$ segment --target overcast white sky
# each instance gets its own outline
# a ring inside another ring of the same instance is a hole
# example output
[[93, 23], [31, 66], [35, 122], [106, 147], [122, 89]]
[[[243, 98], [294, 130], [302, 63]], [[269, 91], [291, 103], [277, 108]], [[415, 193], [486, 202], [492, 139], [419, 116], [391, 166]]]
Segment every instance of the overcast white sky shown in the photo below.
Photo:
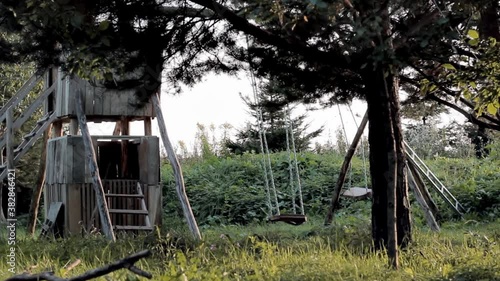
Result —
[[[247, 120], [251, 120], [248, 109], [241, 99], [239, 93], [248, 96], [252, 96], [250, 80], [246, 76], [234, 77], [223, 75], [207, 75], [203, 82], [192, 88], [185, 88], [183, 94], [174, 96], [164, 93], [161, 98], [163, 111], [168, 133], [172, 143], [177, 146], [179, 141], [184, 141], [190, 149], [193, 145], [197, 129], [196, 123], [201, 123], [207, 127], [212, 124], [218, 127], [225, 123], [229, 123], [235, 128], [242, 128]], [[322, 135], [315, 140], [323, 144], [330, 138], [335, 142], [335, 132], [342, 124], [337, 106], [323, 110], [308, 111], [308, 121], [312, 130], [324, 126], [325, 130]], [[347, 106], [341, 106], [342, 117], [345, 125], [349, 140], [353, 138], [357, 128]], [[89, 126], [92, 134], [103, 135], [111, 135], [115, 124], [107, 124], [96, 126]], [[355, 101], [352, 108], [357, 124], [359, 124], [366, 110], [366, 105], [359, 101]], [[134, 122], [131, 126], [131, 135], [144, 135], [142, 122]], [[153, 123], [153, 133], [159, 136], [156, 118]], [[296, 109], [295, 115], [307, 111], [303, 105]], [[168, 86], [165, 82], [162, 86], [163, 91], [167, 90]]]

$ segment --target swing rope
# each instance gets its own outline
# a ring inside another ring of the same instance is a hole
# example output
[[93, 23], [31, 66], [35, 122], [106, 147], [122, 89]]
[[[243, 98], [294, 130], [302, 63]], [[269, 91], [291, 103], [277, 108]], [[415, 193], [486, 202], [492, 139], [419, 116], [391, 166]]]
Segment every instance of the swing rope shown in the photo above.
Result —
[[[300, 206], [302, 211], [302, 215], [293, 214], [285, 215], [280, 215], [280, 209], [274, 177], [271, 163], [271, 159], [267, 141], [266, 132], [264, 125], [262, 109], [262, 104], [263, 98], [261, 93], [259, 96], [259, 91], [257, 86], [257, 82], [253, 70], [252, 63], [249, 56], [248, 60], [249, 66], [249, 74], [253, 91], [254, 101], [259, 105], [258, 110], [258, 126], [260, 146], [262, 155], [262, 162], [264, 170], [267, 203], [270, 216], [269, 221], [273, 222], [278, 221], [282, 221], [294, 225], [299, 225], [307, 221], [307, 217], [305, 217], [302, 196], [302, 191], [300, 183], [300, 178], [298, 174], [298, 169], [295, 145], [293, 133], [293, 129], [291, 132], [292, 144], [292, 148], [294, 152], [295, 163], [297, 174], [298, 185], [300, 200]], [[271, 195], [271, 189], [272, 189], [276, 210], [276, 215], [273, 214], [273, 209]], [[248, 48], [250, 46], [248, 36], [246, 36], [246, 42]], [[271, 188], [269, 185], [269, 181], [271, 181]], [[295, 209], [295, 201], [294, 203], [294, 211]], [[287, 133], [287, 139], [288, 137], [288, 131]], [[267, 161], [265, 160], [267, 155]]]
[[[288, 116], [288, 120], [290, 129], [291, 141], [294, 158], [295, 169], [297, 182], [297, 186], [299, 195], [299, 202], [301, 210], [301, 215], [305, 215], [304, 205], [303, 201], [302, 188], [299, 171], [297, 156], [297, 153], [295, 143], [295, 139], [293, 129], [293, 122], [291, 118], [290, 113], [288, 106], [287, 105], [286, 111]], [[294, 203], [295, 205], [295, 200]]]
[[[292, 197], [292, 207], [293, 213], [296, 213], [296, 199], [295, 195], [296, 195], [294, 183], [293, 169], [292, 165], [291, 154], [289, 138], [289, 130], [290, 124], [286, 118], [285, 120], [287, 121], [286, 128], [285, 133], [286, 131], [286, 143], [288, 160], [289, 168], [289, 175], [290, 189]], [[285, 118], [289, 117], [287, 113]]]
[[[278, 201], [276, 188], [272, 168], [270, 155], [267, 142], [266, 131], [264, 127], [262, 108], [260, 105], [258, 108], [258, 126], [260, 146], [262, 155], [263, 165], [265, 177], [265, 182], [267, 202], [269, 210], [270, 215], [274, 214], [272, 205], [270, 188], [269, 183], [269, 179], [271, 182], [271, 186], [275, 203], [276, 213], [278, 215], [280, 215], [280, 210]], [[258, 104], [262, 103], [260, 98], [259, 100], [259, 93], [255, 76], [253, 72], [252, 62], [249, 57], [249, 71], [254, 100]], [[250, 45], [248, 40], [248, 36], [246, 36], [247, 48]], [[267, 155], [267, 161], [265, 160]]]
[[[368, 191], [368, 184], [367, 169], [365, 153], [365, 149], [364, 142], [363, 138], [361, 138], [361, 146], [362, 150], [361, 150], [363, 161], [364, 174], [365, 184], [365, 190]], [[348, 107], [354, 122], [357, 130], [359, 127], [359, 126], [356, 120], [351, 107], [349, 104]]]
[[[346, 144], [347, 147], [346, 148], [350, 146], [346, 131], [345, 126], [343, 119], [342, 112], [341, 114], [341, 109], [339, 104], [337, 104], [339, 114], [343, 130]], [[352, 166], [350, 162], [349, 165], [349, 182], [348, 184], [349, 190], [352, 186]], [[347, 151], [344, 152], [347, 153]]]

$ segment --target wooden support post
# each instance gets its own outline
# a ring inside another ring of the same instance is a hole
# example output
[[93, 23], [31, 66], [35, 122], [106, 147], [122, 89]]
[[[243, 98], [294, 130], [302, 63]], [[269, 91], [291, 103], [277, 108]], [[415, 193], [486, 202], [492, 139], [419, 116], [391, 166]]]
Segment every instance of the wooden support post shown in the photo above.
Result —
[[152, 122], [151, 117], [145, 117], [144, 122], [144, 135], [147, 136], [151, 136], [152, 134]]
[[366, 112], [363, 118], [355, 136], [348, 150], [341, 168], [336, 185], [333, 192], [332, 198], [329, 209], [327, 215], [325, 219], [325, 225], [330, 225], [333, 219], [334, 211], [338, 203], [340, 196], [341, 191], [344, 184], [348, 169], [355, 152], [363, 133], [366, 126], [368, 122], [368, 112]]
[[[121, 170], [121, 177], [123, 178], [127, 178], [128, 174], [128, 141], [126, 140], [121, 140]], [[121, 120], [120, 124], [121, 130], [121, 134], [122, 136], [129, 135], [129, 125], [130, 121], [128, 117], [122, 117]]]
[[416, 199], [423, 211], [428, 225], [432, 231], [436, 231], [436, 232], [440, 231], [440, 228], [429, 206], [424, 198], [421, 193], [417, 183], [413, 175], [413, 171], [409, 168], [407, 175], [408, 173], [408, 184], [410, 188], [414, 193]]
[[417, 188], [422, 198], [426, 203], [432, 213], [433, 217], [438, 221], [440, 216], [438, 207], [432, 198], [422, 178], [418, 172], [417, 168], [413, 165], [411, 161], [408, 161], [408, 165], [409, 171], [412, 175]]
[[157, 93], [152, 96], [152, 100], [154, 108], [157, 118], [160, 132], [165, 148], [167, 152], [167, 156], [172, 166], [176, 180], [176, 191], [183, 210], [184, 215], [187, 221], [188, 226], [190, 229], [193, 235], [197, 240], [201, 240], [201, 234], [198, 227], [190, 205], [189, 200], [187, 196], [181, 167], [167, 133], [165, 122], [163, 117], [159, 100], [158, 93]]
[[12, 107], [11, 107], [7, 109], [6, 116], [6, 133], [5, 131], [6, 137], [6, 165], [7, 169], [13, 169], [15, 168], [14, 161], [14, 139], [13, 122], [13, 118]]
[[62, 137], [62, 126], [63, 125], [62, 121], [56, 121], [53, 123], [52, 130], [52, 138]]
[[89, 166], [90, 173], [92, 178], [93, 185], [96, 196], [97, 205], [100, 217], [102, 230], [106, 237], [114, 242], [116, 241], [112, 226], [107, 203], [105, 199], [105, 194], [99, 172], [95, 151], [93, 147], [93, 143], [87, 126], [85, 112], [84, 114], [83, 105], [84, 95], [82, 91], [78, 89], [77, 94], [76, 111], [84, 143], [87, 163]]
[[79, 130], [78, 124], [78, 120], [77, 120], [73, 118], [71, 120], [70, 118], [69, 134], [72, 135], [78, 135], [78, 128]]
[[28, 221], [28, 225], [27, 229], [29, 234], [32, 236], [35, 234], [36, 224], [41, 196], [45, 182], [46, 158], [47, 146], [50, 135], [51, 126], [49, 126], [44, 133], [42, 149], [39, 166], [36, 185], [35, 189], [32, 194], [29, 213]]
[[115, 123], [115, 127], [113, 131], [113, 135], [120, 135], [121, 127], [121, 123], [122, 122], [118, 121]]

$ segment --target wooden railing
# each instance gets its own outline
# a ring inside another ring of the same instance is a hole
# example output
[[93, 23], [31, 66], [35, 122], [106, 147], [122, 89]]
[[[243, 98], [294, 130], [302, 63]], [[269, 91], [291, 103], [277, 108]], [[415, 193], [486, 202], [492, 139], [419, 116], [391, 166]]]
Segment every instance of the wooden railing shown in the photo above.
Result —
[[53, 93], [57, 86], [57, 82], [46, 89], [16, 118], [14, 118], [14, 111], [19, 104], [24, 101], [31, 91], [35, 88], [45, 75], [36, 73], [29, 78], [27, 82], [23, 84], [19, 91], [0, 109], [0, 124], [5, 123], [5, 129], [0, 134], [0, 152], [6, 150], [6, 160], [4, 163], [3, 156], [0, 162], [0, 182], [4, 179], [7, 169], [13, 169], [15, 164], [26, 152], [34, 143], [36, 140], [47, 127], [47, 123], [51, 123], [54, 119], [54, 114], [50, 112], [46, 114], [42, 119], [38, 120], [33, 129], [28, 135], [24, 136], [20, 144], [16, 146], [14, 144], [14, 134], [16, 130], [20, 129], [35, 112], [47, 99], [49, 95]]

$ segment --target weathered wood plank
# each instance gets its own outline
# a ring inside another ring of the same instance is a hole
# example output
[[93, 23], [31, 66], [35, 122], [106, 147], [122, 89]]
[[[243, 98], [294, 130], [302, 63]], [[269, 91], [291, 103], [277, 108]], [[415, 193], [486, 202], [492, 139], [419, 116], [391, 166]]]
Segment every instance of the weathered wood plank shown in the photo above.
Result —
[[95, 89], [94, 87], [94, 98], [93, 115], [103, 115], [103, 107], [104, 99], [105, 89], [96, 87]]
[[53, 183], [52, 182], [52, 178], [53, 166], [52, 168], [53, 161], [54, 141], [48, 141], [47, 146], [46, 164], [45, 181], [45, 185]]
[[147, 178], [147, 185], [157, 185], [159, 181], [160, 160], [159, 147], [159, 139], [156, 137], [147, 137], [148, 143], [147, 164], [148, 173]]
[[70, 120], [69, 129], [69, 134], [72, 135], [78, 135], [78, 131], [79, 127], [78, 126], [78, 122], [75, 118], [71, 118]]
[[83, 148], [83, 140], [81, 136], [72, 136], [70, 142], [70, 148], [73, 154], [72, 163], [72, 183], [86, 183], [86, 177], [85, 152]]
[[12, 108], [14, 107], [9, 107], [6, 112], [6, 132], [5, 130], [6, 138], [6, 163], [7, 169], [13, 169], [15, 168], [14, 159], [14, 140], [13, 119], [13, 115]]
[[97, 164], [96, 155], [92, 144], [92, 140], [90, 136], [86, 122], [86, 118], [83, 109], [83, 99], [84, 99], [82, 90], [77, 92], [78, 96], [77, 105], [76, 109], [84, 143], [88, 164], [91, 173], [93, 184], [94, 189], [96, 196], [102, 227], [103, 232], [109, 240], [116, 241], [112, 226], [108, 208], [101, 180], [99, 174], [99, 169]]
[[176, 180], [176, 191], [183, 210], [184, 215], [187, 221], [188, 226], [190, 229], [193, 235], [197, 240], [201, 240], [201, 234], [198, 227], [196, 220], [194, 216], [187, 196], [181, 167], [167, 133], [165, 122], [162, 113], [159, 100], [158, 94], [154, 94], [152, 97], [153, 104], [157, 118], [161, 136], [165, 147], [167, 151], [167, 155], [169, 159], [173, 169]]
[[95, 88], [93, 87], [86, 87], [85, 92], [85, 111], [86, 115], [93, 115], [94, 113], [95, 107], [94, 109], [95, 97]]
[[151, 136], [152, 134], [152, 121], [151, 117], [145, 117], [144, 120], [144, 135], [147, 136]]
[[56, 69], [55, 71], [54, 69], [54, 79], [56, 86], [56, 93], [54, 96], [54, 100], [52, 100], [52, 105], [57, 117], [64, 116], [65, 113], [62, 110], [64, 109], [60, 106], [60, 101], [61, 101], [64, 94], [63, 90], [61, 77], [61, 73], [60, 69]]
[[415, 180], [413, 175], [413, 171], [410, 169], [408, 169], [408, 184], [410, 188], [414, 193], [415, 197], [417, 201], [424, 213], [424, 217], [425, 217], [428, 225], [432, 231], [436, 231], [436, 232], [440, 231], [440, 228], [433, 214], [428, 205], [417, 186], [417, 182]]
[[102, 111], [100, 115], [111, 115], [112, 110], [117, 107], [115, 103], [116, 101], [112, 92], [108, 90], [103, 93], [102, 104]]
[[[129, 142], [126, 140], [122, 140], [121, 143], [121, 170], [122, 172], [121, 177], [124, 178], [128, 176], [128, 146]], [[130, 121], [128, 117], [127, 117], [122, 116], [121, 119], [120, 123], [121, 127], [121, 134], [124, 135], [129, 135], [129, 127]]]
[[149, 143], [147, 138], [142, 138], [140, 143], [139, 146], [139, 177], [140, 181], [144, 183], [148, 183], [148, 158], [149, 152], [148, 154], [149, 148]]
[[71, 234], [75, 234], [80, 232], [80, 226], [79, 221], [83, 221], [82, 212], [82, 202], [83, 204], [81, 193], [81, 189], [83, 188], [83, 184], [67, 184], [67, 206], [71, 206], [68, 213], [68, 219], [67, 228]]
[[61, 136], [62, 136], [62, 125], [63, 125], [62, 121], [58, 121], [60, 120], [53, 122], [52, 130], [52, 134], [51, 138], [57, 138]]

